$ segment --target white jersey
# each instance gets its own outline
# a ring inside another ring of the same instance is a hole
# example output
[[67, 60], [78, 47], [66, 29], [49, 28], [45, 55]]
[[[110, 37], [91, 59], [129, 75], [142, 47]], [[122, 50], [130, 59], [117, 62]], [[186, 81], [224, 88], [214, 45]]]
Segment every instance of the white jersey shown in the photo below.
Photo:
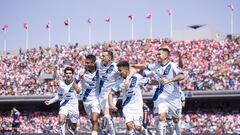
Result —
[[74, 89], [73, 82], [69, 84], [66, 84], [65, 81], [60, 81], [59, 84], [58, 95], [61, 100], [60, 105], [60, 107], [62, 107], [66, 105], [78, 105], [78, 95]]
[[100, 79], [99, 91], [100, 97], [106, 95], [108, 95], [109, 91], [110, 91], [112, 86], [114, 86], [114, 85], [116, 82], [115, 78], [116, 78], [120, 75], [116, 72], [118, 72], [117, 64], [114, 62], [113, 62], [107, 66], [104, 66], [103, 62], [101, 61], [103, 60], [97, 60], [96, 63], [97, 67], [99, 71]]
[[87, 70], [86, 70], [83, 76], [82, 84], [82, 88], [83, 102], [91, 101], [96, 99], [98, 97], [99, 85], [99, 72], [97, 69], [96, 71], [92, 73]]
[[135, 74], [135, 76], [134, 74], [130, 80], [130, 83], [128, 89], [124, 89], [122, 86], [123, 80], [123, 78], [119, 78], [117, 81], [117, 83], [112, 89], [112, 91], [116, 92], [118, 91], [122, 91], [123, 93], [123, 101], [122, 103], [123, 109], [136, 110], [142, 109], [143, 103], [142, 95], [140, 87], [140, 85], [145, 85], [147, 82], [148, 81], [139, 74]]
[[[172, 82], [168, 84], [159, 84], [155, 92], [153, 97], [153, 101], [163, 101], [168, 102], [174, 106], [176, 105], [174, 104], [178, 101], [175, 100], [180, 100], [180, 95], [178, 82]], [[176, 64], [172, 62], [168, 62], [166, 65], [162, 66], [158, 63], [152, 64], [147, 64], [147, 69], [151, 71], [156, 80], [161, 80], [161, 78], [166, 78], [168, 79], [173, 78], [178, 75], [183, 73], [180, 68], [178, 68]], [[173, 101], [177, 101], [175, 102]]]

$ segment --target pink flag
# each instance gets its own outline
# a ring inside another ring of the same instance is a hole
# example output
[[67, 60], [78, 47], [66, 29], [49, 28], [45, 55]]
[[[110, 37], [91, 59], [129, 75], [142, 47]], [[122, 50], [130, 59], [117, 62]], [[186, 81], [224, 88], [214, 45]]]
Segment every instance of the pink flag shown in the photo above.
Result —
[[233, 12], [234, 10], [235, 9], [233, 4], [229, 4], [228, 6]]
[[128, 18], [131, 20], [133, 20], [134, 15], [133, 17], [133, 15], [129, 15]]
[[7, 26], [6, 24], [2, 26], [2, 30], [5, 31], [7, 30], [8, 26], [8, 24]]
[[111, 20], [111, 16], [107, 16], [109, 17], [106, 17], [105, 21], [108, 22], [112, 21]]
[[170, 17], [173, 13], [173, 10], [171, 9], [167, 9], [167, 12]]
[[28, 29], [29, 26], [28, 23], [24, 23], [23, 26], [25, 29]]
[[64, 25], [67, 26], [68, 26], [70, 22], [67, 18], [64, 22]]
[[46, 29], [50, 28], [51, 24], [50, 20], [46, 25], [45, 27]]
[[146, 16], [147, 19], [151, 19], [152, 17], [152, 13], [150, 12], [148, 12]]
[[89, 17], [87, 21], [90, 25], [92, 23], [92, 19]]

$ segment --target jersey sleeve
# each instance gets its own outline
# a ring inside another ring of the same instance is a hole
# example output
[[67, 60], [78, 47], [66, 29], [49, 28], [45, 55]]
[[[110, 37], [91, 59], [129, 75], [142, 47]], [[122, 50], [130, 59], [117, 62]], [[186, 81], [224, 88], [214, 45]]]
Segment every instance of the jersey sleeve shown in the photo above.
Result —
[[176, 75], [184, 74], [178, 65], [173, 63], [172, 65], [173, 71]]

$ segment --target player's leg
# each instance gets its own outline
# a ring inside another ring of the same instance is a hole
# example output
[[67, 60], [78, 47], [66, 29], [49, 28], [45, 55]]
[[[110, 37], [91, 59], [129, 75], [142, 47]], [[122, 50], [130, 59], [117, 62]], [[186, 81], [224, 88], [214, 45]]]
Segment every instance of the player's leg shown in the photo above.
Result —
[[143, 118], [143, 110], [141, 110], [134, 112], [133, 119], [133, 121], [135, 130], [139, 132], [144, 135], [148, 135], [148, 131], [146, 130], [142, 124]]
[[181, 128], [180, 119], [178, 118], [173, 118], [174, 125], [175, 129], [176, 135], [181, 135]]
[[175, 130], [174, 122], [173, 122], [172, 118], [167, 117], [166, 122], [168, 126], [169, 131], [168, 129], [170, 135], [173, 135]]
[[100, 107], [98, 99], [97, 99], [92, 102], [91, 103], [91, 113], [92, 111], [91, 115], [92, 129], [92, 135], [97, 135], [98, 134], [99, 126], [98, 122], [100, 111]]
[[134, 127], [134, 123], [131, 121], [126, 123], [127, 129], [127, 134], [130, 135], [135, 135]]
[[168, 109], [168, 104], [164, 102], [160, 102], [162, 103], [159, 103], [157, 107], [158, 115], [157, 131], [159, 135], [165, 135], [166, 133], [166, 120]]
[[65, 135], [65, 123], [66, 115], [64, 114], [59, 114], [59, 134], [61, 135]]
[[181, 135], [181, 128], [180, 130], [181, 126], [180, 124], [181, 112], [181, 108], [180, 104], [178, 108], [177, 108], [173, 106], [170, 106], [169, 108], [169, 112], [173, 113], [172, 114], [172, 115], [174, 126], [175, 131], [176, 135]]
[[97, 135], [99, 127], [98, 128], [98, 123], [99, 113], [95, 112], [92, 112], [91, 120], [92, 124], [92, 135]]
[[77, 123], [79, 118], [79, 114], [78, 110], [76, 110], [72, 112], [69, 114], [69, 127], [68, 132], [69, 130], [70, 134], [75, 135], [77, 134]]
[[107, 129], [109, 130], [110, 134], [111, 135], [115, 135], [115, 130], [111, 115], [110, 116], [109, 105], [108, 101], [108, 97], [107, 95], [103, 103], [104, 109], [104, 118], [106, 122]]

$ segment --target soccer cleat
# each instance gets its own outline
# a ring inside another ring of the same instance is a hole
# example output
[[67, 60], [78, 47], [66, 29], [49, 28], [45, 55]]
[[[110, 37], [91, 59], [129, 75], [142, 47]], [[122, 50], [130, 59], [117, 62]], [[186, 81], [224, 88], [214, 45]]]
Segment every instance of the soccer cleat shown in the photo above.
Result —
[[148, 132], [148, 130], [146, 129], [144, 129], [144, 135], [149, 135]]

